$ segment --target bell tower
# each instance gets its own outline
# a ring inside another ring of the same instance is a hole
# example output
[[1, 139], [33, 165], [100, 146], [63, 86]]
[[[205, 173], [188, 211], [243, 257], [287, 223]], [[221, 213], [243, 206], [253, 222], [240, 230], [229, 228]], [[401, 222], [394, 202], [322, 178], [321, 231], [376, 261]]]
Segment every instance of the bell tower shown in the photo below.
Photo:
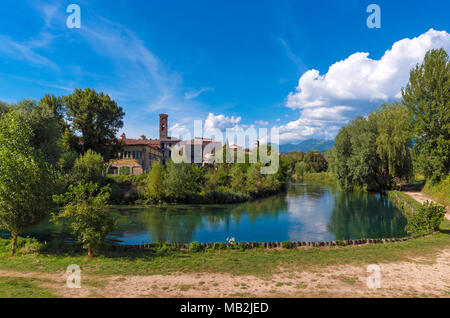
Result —
[[159, 131], [160, 139], [166, 139], [168, 136], [168, 115], [166, 114], [160, 114], [160, 124]]

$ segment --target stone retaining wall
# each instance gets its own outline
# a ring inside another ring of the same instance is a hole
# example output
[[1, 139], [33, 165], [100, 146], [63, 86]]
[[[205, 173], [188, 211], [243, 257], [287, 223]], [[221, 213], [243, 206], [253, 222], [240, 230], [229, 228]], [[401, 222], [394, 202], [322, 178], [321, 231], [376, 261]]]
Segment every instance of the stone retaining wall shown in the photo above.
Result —
[[[356, 245], [373, 244], [379, 244], [391, 242], [401, 242], [438, 233], [440, 231], [436, 231], [431, 233], [427, 234], [397, 238], [369, 239], [364, 239], [318, 242], [307, 242], [303, 241], [299, 242], [292, 242], [292, 248], [303, 247], [321, 247], [344, 246]], [[227, 249], [238, 248], [243, 248], [247, 249], [258, 248], [271, 249], [282, 248], [282, 242], [239, 242], [235, 243], [199, 243], [199, 246], [203, 249], [218, 249], [226, 246]], [[143, 244], [141, 245], [125, 245], [125, 247], [136, 249], [153, 249], [163, 246], [160, 244]], [[189, 249], [189, 244], [165, 244], [166, 246], [176, 248], [183, 250]]]

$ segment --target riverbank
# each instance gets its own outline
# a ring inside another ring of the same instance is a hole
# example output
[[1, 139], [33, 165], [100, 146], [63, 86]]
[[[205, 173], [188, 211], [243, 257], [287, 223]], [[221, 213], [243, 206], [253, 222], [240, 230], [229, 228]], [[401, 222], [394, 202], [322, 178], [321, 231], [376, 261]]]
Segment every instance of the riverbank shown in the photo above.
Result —
[[[89, 260], [83, 253], [67, 254], [38, 253], [31, 250], [19, 250], [17, 257], [8, 257], [9, 250], [3, 248], [0, 253], [0, 285], [4, 293], [21, 285], [20, 290], [30, 289], [37, 295], [48, 295], [56, 297], [342, 297], [395, 297], [449, 297], [449, 288], [450, 222], [444, 221], [440, 233], [403, 242], [390, 242], [383, 244], [337, 247], [321, 247], [288, 249], [214, 250], [203, 252], [168, 250], [140, 251], [104, 254]], [[83, 276], [82, 289], [70, 290], [65, 287], [66, 276], [65, 271], [69, 264], [80, 264]], [[382, 289], [375, 291], [368, 290], [365, 284], [368, 275], [366, 269], [369, 264], [378, 264], [382, 271]]]
[[[401, 192], [408, 196], [412, 199], [421, 204], [422, 204], [427, 201], [434, 202], [432, 203], [440, 204], [440, 202], [439, 201], [434, 199], [428, 195], [418, 191], [403, 191]], [[450, 221], [450, 206], [446, 206], [446, 210], [447, 212], [445, 218]]]
[[[164, 275], [149, 275], [145, 276], [127, 275], [100, 276], [94, 275], [84, 275], [81, 289], [68, 289], [65, 285], [66, 275], [62, 272], [51, 273], [6, 271], [0, 271], [0, 296], [5, 297], [17, 296], [28, 297], [113, 297], [127, 298], [146, 297], [156, 298], [173, 297], [218, 297], [222, 298], [251, 297], [369, 297], [450, 297], [450, 249], [443, 249], [431, 262], [428, 256], [408, 261], [381, 263], [381, 289], [367, 289], [367, 274], [365, 266], [345, 265], [297, 270], [279, 268], [278, 272], [270, 277], [256, 277], [248, 274], [238, 276], [227, 273], [180, 273]], [[21, 290], [2, 288], [2, 282], [20, 286]]]

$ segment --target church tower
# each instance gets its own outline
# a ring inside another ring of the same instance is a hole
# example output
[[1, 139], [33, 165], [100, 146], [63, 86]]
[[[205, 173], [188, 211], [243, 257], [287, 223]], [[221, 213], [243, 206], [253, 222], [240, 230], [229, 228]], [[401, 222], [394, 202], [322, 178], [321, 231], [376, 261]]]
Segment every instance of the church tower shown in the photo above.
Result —
[[167, 139], [168, 137], [168, 115], [166, 114], [160, 114], [160, 122], [159, 133], [160, 139]]

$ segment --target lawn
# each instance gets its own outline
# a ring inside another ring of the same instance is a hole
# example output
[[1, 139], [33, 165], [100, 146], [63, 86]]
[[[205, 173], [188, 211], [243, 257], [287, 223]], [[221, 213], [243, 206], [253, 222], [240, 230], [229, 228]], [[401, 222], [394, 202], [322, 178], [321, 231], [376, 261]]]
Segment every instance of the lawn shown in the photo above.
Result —
[[47, 290], [40, 287], [36, 284], [36, 279], [17, 277], [0, 277], [0, 298], [52, 298], [56, 296]]
[[68, 265], [77, 264], [81, 266], [83, 274], [102, 275], [148, 275], [159, 274], [208, 272], [213, 273], [229, 273], [235, 275], [253, 275], [261, 277], [269, 277], [280, 270], [315, 271], [325, 267], [337, 265], [353, 265], [362, 266], [373, 263], [396, 262], [419, 257], [426, 257], [430, 262], [442, 249], [450, 247], [450, 223], [446, 221], [442, 223], [441, 233], [404, 242], [395, 242], [380, 244], [358, 246], [301, 248], [295, 249], [276, 249], [222, 250], [213, 250], [202, 252], [196, 252], [180, 250], [171, 251], [162, 249], [144, 250], [134, 250], [130, 249], [117, 252], [108, 252], [89, 260], [82, 252], [61, 255], [36, 251], [22, 247], [26, 252], [19, 251], [15, 257], [9, 257], [9, 252], [4, 241], [0, 252], [0, 270], [53, 273], [65, 271]]

